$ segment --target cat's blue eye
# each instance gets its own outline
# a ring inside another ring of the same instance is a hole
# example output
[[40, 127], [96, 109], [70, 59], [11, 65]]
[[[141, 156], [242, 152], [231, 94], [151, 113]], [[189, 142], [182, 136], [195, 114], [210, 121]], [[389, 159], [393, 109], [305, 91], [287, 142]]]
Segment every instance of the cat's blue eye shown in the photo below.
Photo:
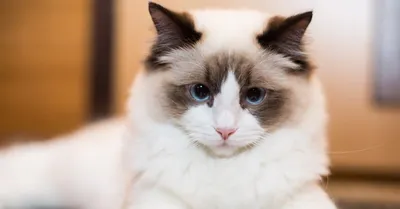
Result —
[[203, 84], [195, 84], [190, 87], [190, 94], [193, 98], [195, 100], [198, 102], [204, 102], [210, 99], [211, 95], [209, 88]]
[[262, 88], [250, 88], [246, 93], [245, 98], [246, 102], [250, 104], [251, 105], [257, 105], [261, 103], [265, 98], [266, 94], [266, 90]]

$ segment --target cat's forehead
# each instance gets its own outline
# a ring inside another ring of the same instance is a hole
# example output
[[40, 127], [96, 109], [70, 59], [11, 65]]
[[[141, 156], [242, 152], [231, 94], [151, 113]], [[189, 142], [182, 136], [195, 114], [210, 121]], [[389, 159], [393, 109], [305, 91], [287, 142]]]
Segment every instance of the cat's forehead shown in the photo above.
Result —
[[179, 56], [179, 51], [176, 51], [176, 55], [170, 56], [174, 59], [168, 60], [172, 64], [168, 74], [172, 76], [171, 82], [175, 83], [177, 85], [185, 85], [193, 83], [203, 83], [209, 85], [213, 92], [219, 93], [223, 84], [226, 80], [229, 73], [233, 74], [241, 89], [252, 86], [256, 86], [274, 89], [278, 87], [287, 85], [287, 80], [284, 71], [280, 69], [283, 67], [294, 67], [293, 63], [286, 61], [283, 57], [281, 62], [278, 60], [280, 59], [279, 55], [273, 54], [261, 54], [257, 57], [251, 57], [245, 54], [232, 52], [220, 52], [205, 56], [204, 56], [195, 49], [187, 51]]
[[234, 50], [247, 52], [256, 51], [259, 47], [256, 40], [256, 36], [262, 33], [268, 23], [270, 16], [269, 14], [251, 10], [212, 10], [199, 10], [189, 11], [194, 24], [194, 27], [204, 35], [199, 46], [203, 51], [212, 53], [221, 49], [228, 50]]

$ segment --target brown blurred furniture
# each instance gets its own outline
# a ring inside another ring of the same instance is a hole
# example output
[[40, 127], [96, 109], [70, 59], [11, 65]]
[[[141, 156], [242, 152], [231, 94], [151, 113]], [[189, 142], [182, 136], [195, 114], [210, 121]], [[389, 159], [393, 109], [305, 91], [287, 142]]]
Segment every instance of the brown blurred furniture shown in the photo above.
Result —
[[61, 133], [79, 126], [86, 120], [87, 116], [89, 86], [88, 85], [90, 38], [90, 12], [91, 2], [87, 0], [56, 1], [52, 0], [14, 0], [10, 1], [0, 1], [0, 137], [12, 134], [23, 134], [43, 137]]

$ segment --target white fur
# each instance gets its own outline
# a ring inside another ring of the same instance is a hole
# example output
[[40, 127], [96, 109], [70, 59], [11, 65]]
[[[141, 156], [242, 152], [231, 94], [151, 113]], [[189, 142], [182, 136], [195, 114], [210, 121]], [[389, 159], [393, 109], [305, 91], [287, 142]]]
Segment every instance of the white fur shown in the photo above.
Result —
[[198, 10], [190, 12], [193, 13], [196, 29], [205, 33], [206, 35], [199, 48], [206, 53], [214, 53], [222, 50], [227, 51], [240, 51], [248, 53], [254, 52], [259, 48], [255, 43], [254, 34], [260, 34], [266, 26], [269, 15], [267, 14], [250, 10]]
[[[70, 135], [61, 137], [53, 142], [14, 147], [0, 153], [0, 209], [10, 206], [28, 206], [36, 203], [79, 206], [85, 209], [119, 209], [125, 196], [130, 200], [127, 208], [134, 209], [256, 209], [335, 209], [333, 203], [319, 186], [320, 176], [328, 174], [329, 163], [326, 152], [325, 126], [326, 118], [324, 99], [319, 82], [315, 77], [311, 79], [310, 84], [301, 90], [307, 107], [296, 123], [288, 124], [274, 132], [266, 134], [251, 114], [240, 109], [238, 102], [238, 84], [231, 73], [223, 85], [221, 92], [215, 99], [215, 106], [209, 109], [204, 105], [192, 108], [184, 114], [181, 120], [175, 121], [167, 118], [156, 102], [164, 76], [152, 76], [142, 72], [136, 79], [128, 105], [129, 110], [128, 121], [108, 122], [91, 126]], [[259, 49], [252, 38], [255, 32], [261, 31], [268, 16], [257, 12], [211, 11], [195, 11], [193, 15], [198, 29], [206, 32], [207, 36], [198, 48], [205, 55], [225, 50], [236, 53], [259, 54]], [[239, 127], [238, 131], [229, 139], [230, 147], [219, 147], [221, 140], [213, 127]], [[239, 148], [257, 142], [256, 146], [239, 154], [234, 154]], [[198, 141], [217, 155], [212, 155], [192, 141]], [[177, 124], [189, 130], [190, 136], [178, 128]], [[277, 61], [291, 65], [284, 57]], [[127, 183], [127, 176], [131, 177], [132, 184]]]
[[67, 206], [91, 209], [104, 209], [117, 208], [121, 201], [122, 183], [125, 174], [121, 172], [121, 163], [120, 156], [122, 133], [124, 129], [123, 120], [111, 120], [91, 125], [82, 130], [54, 139], [50, 142], [36, 143], [14, 146], [0, 152], [0, 209], [19, 209], [36, 207], [40, 206], [55, 207]]

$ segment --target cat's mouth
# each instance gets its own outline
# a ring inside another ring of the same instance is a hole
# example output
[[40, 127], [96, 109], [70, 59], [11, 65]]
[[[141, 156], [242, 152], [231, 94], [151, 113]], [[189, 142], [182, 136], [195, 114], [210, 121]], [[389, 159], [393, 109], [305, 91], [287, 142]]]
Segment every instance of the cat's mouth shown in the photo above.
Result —
[[248, 137], [248, 139], [246, 140], [237, 140], [233, 139], [223, 140], [203, 140], [197, 141], [197, 143], [202, 145], [199, 147], [203, 147], [209, 154], [220, 157], [231, 157], [251, 150], [255, 147], [259, 145], [265, 138], [267, 136], [264, 134], [260, 134], [257, 138], [253, 137]]
[[203, 141], [202, 143], [206, 143], [203, 145], [205, 145], [211, 148], [215, 149], [222, 148], [226, 149], [227, 148], [236, 149], [241, 147], [244, 146], [246, 146], [241, 143], [236, 142], [229, 140], [220, 140], [216, 141], [206, 141], [208, 142]]

